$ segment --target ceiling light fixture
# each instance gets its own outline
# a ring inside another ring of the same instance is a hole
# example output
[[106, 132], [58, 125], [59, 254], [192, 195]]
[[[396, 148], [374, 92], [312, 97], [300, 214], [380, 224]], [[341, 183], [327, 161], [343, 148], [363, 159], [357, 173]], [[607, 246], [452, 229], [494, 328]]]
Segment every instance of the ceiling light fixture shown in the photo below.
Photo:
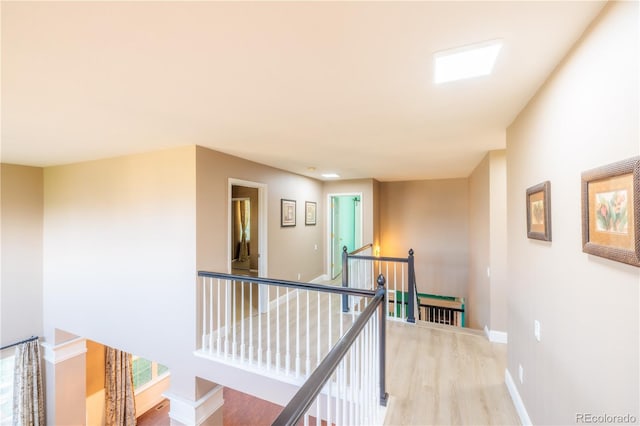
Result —
[[437, 84], [469, 78], [487, 75], [491, 73], [498, 55], [502, 46], [502, 40], [492, 40], [489, 41], [441, 51], [434, 53], [434, 61], [435, 65], [434, 82]]
[[327, 178], [339, 178], [340, 176], [338, 174], [334, 173], [324, 173], [323, 172], [322, 177]]

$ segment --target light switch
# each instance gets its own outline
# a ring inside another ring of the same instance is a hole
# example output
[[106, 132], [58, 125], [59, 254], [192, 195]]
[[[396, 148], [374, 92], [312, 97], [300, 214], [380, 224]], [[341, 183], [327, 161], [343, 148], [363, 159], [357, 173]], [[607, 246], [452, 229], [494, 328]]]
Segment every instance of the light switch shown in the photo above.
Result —
[[534, 320], [534, 335], [537, 341], [541, 341], [540, 330], [540, 323], [538, 320]]

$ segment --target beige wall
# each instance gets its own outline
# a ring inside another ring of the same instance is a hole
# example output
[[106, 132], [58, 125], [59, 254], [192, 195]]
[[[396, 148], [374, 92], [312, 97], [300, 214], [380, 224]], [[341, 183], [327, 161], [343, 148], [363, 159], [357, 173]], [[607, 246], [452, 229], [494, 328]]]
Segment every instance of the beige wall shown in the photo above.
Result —
[[507, 283], [507, 204], [507, 173], [506, 150], [489, 152], [490, 166], [490, 281], [490, 322], [488, 328], [493, 331], [507, 332], [507, 296], [508, 292]]
[[466, 179], [434, 180], [402, 182], [384, 182], [380, 184], [380, 227], [381, 255], [404, 257], [412, 247], [415, 252], [416, 276], [418, 291], [435, 294], [466, 297], [468, 281], [469, 216], [468, 184]]
[[105, 388], [105, 348], [102, 344], [88, 340], [86, 342], [87, 347], [86, 360], [86, 395], [88, 397]]
[[42, 250], [43, 228], [43, 173], [41, 168], [2, 164], [0, 168], [1, 265], [0, 304], [1, 313], [0, 344], [4, 346], [32, 336], [42, 336], [43, 331], [42, 300], [42, 271], [43, 254]]
[[54, 329], [58, 328], [168, 365], [177, 378], [175, 392], [190, 397], [194, 391], [195, 365], [192, 352], [195, 347], [195, 272], [196, 268], [195, 207], [195, 146], [137, 155], [47, 168], [44, 172], [44, 321], [47, 340], [52, 342]]
[[469, 178], [469, 280], [467, 304], [466, 306], [468, 326], [472, 328], [481, 329], [490, 324], [490, 279], [486, 272], [490, 265], [490, 154], [487, 154], [474, 170]]
[[[581, 248], [581, 171], [639, 155], [639, 85], [638, 2], [615, 2], [607, 5], [572, 51], [508, 129], [507, 138], [508, 173], [509, 289], [509, 327], [508, 368], [534, 424], [576, 424], [576, 413], [620, 415], [630, 414], [640, 418], [639, 368], [640, 350], [640, 268], [582, 253]], [[526, 235], [525, 189], [546, 180], [551, 181], [551, 198], [553, 243], [528, 239]], [[534, 339], [534, 319], [541, 322], [541, 342]], [[518, 365], [524, 368], [524, 384], [518, 381]]]
[[[199, 270], [226, 272], [229, 264], [228, 255], [228, 202], [229, 178], [259, 183], [267, 185], [268, 251], [268, 276], [289, 280], [296, 280], [299, 273], [302, 281], [309, 281], [323, 274], [323, 230], [325, 221], [324, 204], [322, 197], [322, 182], [200, 147], [197, 147], [197, 265]], [[297, 226], [284, 228], [280, 226], [280, 202], [282, 198], [296, 200], [297, 217]], [[317, 201], [317, 226], [305, 226], [304, 201]]]

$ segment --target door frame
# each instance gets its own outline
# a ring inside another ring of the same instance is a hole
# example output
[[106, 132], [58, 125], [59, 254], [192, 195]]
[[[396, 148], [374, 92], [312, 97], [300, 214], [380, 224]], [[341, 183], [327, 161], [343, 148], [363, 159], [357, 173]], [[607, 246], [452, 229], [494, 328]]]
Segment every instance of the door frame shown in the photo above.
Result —
[[[232, 186], [241, 186], [258, 189], [258, 237], [259, 241], [258, 248], [258, 277], [264, 277], [268, 276], [268, 247], [267, 240], [268, 234], [267, 185], [262, 183], [232, 178], [228, 178], [227, 215], [227, 272], [231, 274], [232, 250], [232, 234], [233, 230], [232, 217], [232, 198]], [[260, 313], [265, 312], [268, 308], [268, 292], [263, 286], [259, 286], [258, 305], [258, 309]]]
[[[332, 198], [335, 197], [351, 196], [360, 198], [360, 216], [359, 221], [360, 225], [359, 236], [359, 241], [356, 241], [357, 249], [363, 245], [363, 234], [364, 226], [363, 221], [364, 213], [363, 202], [364, 198], [362, 192], [347, 192], [343, 193], [327, 193], [327, 227], [326, 232], [327, 262], [326, 266], [327, 276], [331, 277], [332, 273], [332, 257], [333, 253], [332, 236], [331, 238], [333, 223], [333, 215]], [[359, 235], [357, 231], [355, 235]]]

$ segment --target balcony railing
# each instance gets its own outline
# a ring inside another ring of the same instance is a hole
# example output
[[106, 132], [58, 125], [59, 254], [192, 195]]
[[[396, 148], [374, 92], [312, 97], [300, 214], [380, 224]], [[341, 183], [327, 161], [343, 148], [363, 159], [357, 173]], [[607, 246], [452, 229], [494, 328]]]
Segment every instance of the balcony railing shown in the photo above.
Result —
[[[200, 348], [196, 351], [198, 355], [239, 366], [260, 374], [283, 378], [287, 382], [301, 385], [309, 402], [300, 417], [308, 421], [315, 417], [333, 424], [370, 424], [378, 411], [379, 404], [386, 401], [384, 382], [386, 291], [383, 285], [376, 289], [350, 288], [226, 274], [202, 271], [198, 273], [198, 310], [200, 330]], [[341, 308], [341, 298], [345, 295], [352, 298], [358, 308], [344, 314]], [[308, 393], [309, 382], [313, 376], [315, 385], [313, 392]], [[384, 278], [380, 276], [380, 283], [384, 285]]]

